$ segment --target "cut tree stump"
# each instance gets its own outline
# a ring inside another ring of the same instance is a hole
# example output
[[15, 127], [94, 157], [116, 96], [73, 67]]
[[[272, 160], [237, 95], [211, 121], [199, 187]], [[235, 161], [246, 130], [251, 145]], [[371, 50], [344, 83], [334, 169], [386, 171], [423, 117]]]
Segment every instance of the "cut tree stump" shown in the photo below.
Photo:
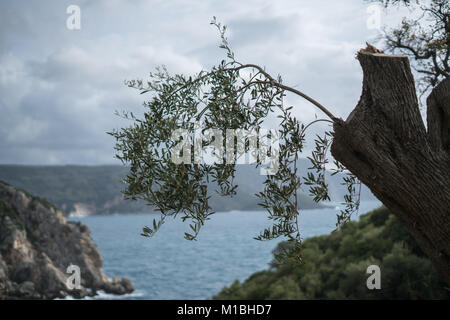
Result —
[[434, 88], [427, 100], [427, 129], [421, 117], [413, 77], [407, 57], [390, 55], [377, 52], [368, 48], [359, 51], [357, 57], [363, 69], [363, 83], [362, 94], [358, 103], [346, 121], [334, 119], [334, 138], [331, 149], [331, 154], [361, 180], [386, 207], [402, 221], [423, 251], [427, 255], [450, 286], [450, 79], [447, 78]]

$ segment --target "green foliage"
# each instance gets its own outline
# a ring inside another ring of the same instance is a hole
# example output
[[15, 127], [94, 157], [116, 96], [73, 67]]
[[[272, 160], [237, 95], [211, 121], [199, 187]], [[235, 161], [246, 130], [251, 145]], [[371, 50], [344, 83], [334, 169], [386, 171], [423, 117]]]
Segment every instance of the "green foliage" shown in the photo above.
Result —
[[[221, 40], [220, 48], [224, 49], [227, 57], [208, 71], [201, 71], [193, 76], [170, 74], [165, 67], [157, 68], [156, 72], [150, 74], [150, 81], [134, 80], [126, 82], [128, 86], [150, 95], [150, 100], [144, 103], [146, 110], [142, 119], [130, 113], [123, 113], [123, 117], [131, 120], [133, 125], [108, 133], [116, 139], [116, 157], [131, 168], [126, 180], [127, 188], [124, 193], [129, 199], [141, 199], [156, 207], [161, 214], [159, 221], [154, 221], [152, 227], [144, 226], [142, 236], [151, 236], [157, 231], [168, 216], [180, 216], [183, 221], [189, 221], [189, 232], [184, 233], [187, 240], [195, 240], [201, 227], [214, 212], [211, 205], [211, 189], [222, 196], [236, 196], [238, 186], [235, 182], [236, 165], [227, 163], [225, 155], [231, 151], [236, 158], [241, 153], [236, 148], [223, 153], [222, 157], [212, 165], [196, 161], [199, 152], [194, 143], [200, 144], [200, 149], [211, 144], [213, 140], [202, 141], [196, 137], [196, 130], [206, 131], [214, 128], [224, 133], [228, 129], [242, 129], [258, 134], [269, 114], [277, 114], [279, 119], [279, 160], [276, 174], [267, 175], [262, 192], [257, 193], [261, 206], [267, 210], [273, 225], [262, 232], [256, 239], [263, 241], [285, 236], [293, 245], [285, 252], [301, 259], [301, 237], [298, 226], [299, 190], [301, 183], [299, 174], [297, 164], [304, 142], [305, 130], [315, 122], [331, 120], [319, 119], [307, 125], [301, 124], [291, 113], [292, 106], [284, 107], [283, 100], [287, 90], [303, 97], [314, 104], [333, 120], [333, 115], [316, 101], [299, 91], [284, 85], [280, 76], [274, 78], [261, 67], [253, 64], [243, 64], [237, 61], [225, 35], [226, 27], [214, 20], [210, 23], [219, 29]], [[333, 135], [327, 131], [324, 137], [317, 137], [315, 150], [310, 158], [313, 170], [304, 178], [316, 202], [329, 199], [325, 176], [326, 154]], [[171, 161], [174, 146], [184, 139], [195, 140], [182, 164], [176, 164]], [[188, 129], [191, 136], [173, 140], [172, 133], [179, 129]], [[258, 154], [256, 167], [260, 166], [265, 154]], [[244, 146], [244, 151], [250, 151], [250, 144], [248, 140]]]
[[[204, 132], [209, 129], [220, 129], [223, 133], [227, 129], [241, 129], [258, 128], [264, 118], [273, 106], [273, 101], [282, 95], [282, 90], [270, 87], [269, 83], [261, 80], [260, 72], [250, 75], [250, 81], [240, 77], [239, 72], [243, 67], [236, 61], [228, 45], [225, 35], [226, 28], [215, 21], [211, 22], [219, 29], [222, 41], [221, 48], [225, 49], [227, 58], [208, 72], [202, 71], [193, 77], [182, 75], [170, 75], [165, 68], [159, 68], [156, 73], [152, 73], [145, 89], [141, 80], [127, 82], [128, 86], [139, 89], [143, 93], [152, 93], [151, 100], [144, 105], [148, 108], [143, 119], [138, 119], [132, 114], [125, 113], [124, 116], [134, 121], [133, 126], [109, 133], [116, 139], [117, 158], [131, 165], [130, 173], [125, 180], [128, 185], [125, 195], [132, 199], [143, 199], [156, 207], [161, 213], [161, 219], [153, 225], [160, 226], [166, 216], [176, 216], [182, 212], [182, 221], [189, 220], [191, 231], [184, 236], [190, 240], [195, 239], [201, 227], [213, 212], [209, 203], [208, 182], [215, 182], [219, 193], [224, 196], [234, 195], [237, 186], [233, 184], [235, 166], [227, 163], [210, 165], [195, 162], [196, 151], [192, 145], [190, 164], [176, 164], [171, 161], [171, 152], [177, 141], [172, 140], [172, 132], [178, 129], [189, 129], [193, 133], [198, 127]], [[151, 236], [156, 230], [146, 227], [142, 233]]]
[[[223, 289], [214, 299], [450, 299], [450, 291], [441, 280], [431, 263], [423, 254], [400, 222], [383, 207], [362, 216], [359, 222], [348, 222], [340, 230], [328, 235], [310, 238], [303, 242], [303, 250], [304, 264], [299, 264], [292, 260], [280, 265], [275, 260], [271, 265], [271, 269], [255, 273], [242, 283], [236, 280], [231, 286]], [[373, 264], [379, 265], [381, 270], [381, 290], [368, 290], [365, 282], [369, 276], [366, 272], [368, 266]], [[284, 250], [286, 246], [290, 246], [289, 242], [281, 242], [274, 251]]]
[[[296, 252], [298, 258], [300, 259], [301, 239], [298, 222], [298, 199], [297, 194], [301, 184], [297, 169], [298, 155], [302, 151], [305, 133], [305, 127], [298, 122], [296, 118], [291, 115], [290, 108], [282, 109], [283, 114], [279, 117], [282, 119], [280, 132], [281, 134], [281, 139], [284, 143], [280, 145], [279, 156], [279, 168], [277, 174], [267, 176], [264, 191], [256, 195], [262, 200], [260, 205], [268, 210], [268, 217], [275, 222], [271, 229], [265, 229], [261, 235], [255, 238], [258, 240], [270, 240], [282, 236], [287, 237], [290, 242], [294, 243], [292, 253]], [[277, 256], [279, 259], [283, 256]]]

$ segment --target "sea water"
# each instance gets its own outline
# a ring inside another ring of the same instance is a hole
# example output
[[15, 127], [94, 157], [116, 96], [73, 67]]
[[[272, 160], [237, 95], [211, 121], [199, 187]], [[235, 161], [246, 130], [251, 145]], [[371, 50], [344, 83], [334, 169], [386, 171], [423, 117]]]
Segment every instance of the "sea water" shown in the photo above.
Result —
[[[131, 214], [96, 216], [91, 216], [69, 219], [84, 222], [91, 230], [91, 235], [101, 252], [104, 272], [110, 277], [129, 277], [136, 288], [132, 294], [117, 296], [100, 293], [95, 299], [209, 299], [225, 286], [229, 286], [235, 279], [244, 280], [254, 273], [269, 268], [269, 264], [273, 258], [272, 251], [282, 239], [262, 242], [252, 239], [266, 228], [271, 226], [271, 221], [267, 219], [267, 213], [263, 211], [233, 211], [216, 213], [203, 226], [196, 241], [184, 240], [184, 233], [190, 230], [187, 222], [183, 223], [179, 218], [166, 220], [159, 231], [150, 239], [140, 235], [143, 226], [152, 226], [153, 218], [158, 218], [158, 214]], [[303, 238], [330, 233], [336, 228], [336, 216], [339, 208], [301, 210], [299, 222]], [[361, 204], [359, 214], [365, 213], [380, 206], [379, 201], [368, 201]], [[359, 219], [356, 215], [353, 220]]]

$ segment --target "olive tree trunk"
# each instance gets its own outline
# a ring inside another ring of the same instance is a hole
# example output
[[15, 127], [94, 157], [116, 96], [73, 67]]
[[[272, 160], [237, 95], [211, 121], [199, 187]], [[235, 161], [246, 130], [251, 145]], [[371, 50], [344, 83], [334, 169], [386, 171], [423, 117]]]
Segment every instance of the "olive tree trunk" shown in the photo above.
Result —
[[385, 206], [402, 221], [423, 251], [431, 260], [446, 282], [450, 284], [450, 78], [443, 80], [432, 92], [427, 100], [427, 128], [424, 124], [420, 114], [413, 77], [407, 57], [382, 54], [366, 49], [359, 51], [357, 58], [363, 68], [363, 88], [360, 100], [346, 121], [336, 119], [334, 125], [334, 139], [331, 149], [332, 155], [361, 180]]

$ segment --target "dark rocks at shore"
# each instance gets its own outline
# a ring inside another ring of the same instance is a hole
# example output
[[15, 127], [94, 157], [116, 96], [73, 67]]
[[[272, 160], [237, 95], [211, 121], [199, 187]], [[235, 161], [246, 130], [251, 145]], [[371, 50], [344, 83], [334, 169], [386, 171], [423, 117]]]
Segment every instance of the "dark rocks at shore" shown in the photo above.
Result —
[[[67, 296], [78, 298], [95, 295], [99, 290], [114, 294], [125, 294], [134, 291], [131, 281], [125, 278], [115, 278], [111, 280], [103, 273], [101, 256], [91, 237], [89, 228], [81, 223], [67, 221], [63, 213], [50, 203], [0, 181], [0, 299], [46, 299], [63, 298]], [[78, 288], [72, 289], [70, 284], [73, 279], [74, 271], [67, 271], [70, 265], [78, 266], [80, 273], [80, 284]]]

